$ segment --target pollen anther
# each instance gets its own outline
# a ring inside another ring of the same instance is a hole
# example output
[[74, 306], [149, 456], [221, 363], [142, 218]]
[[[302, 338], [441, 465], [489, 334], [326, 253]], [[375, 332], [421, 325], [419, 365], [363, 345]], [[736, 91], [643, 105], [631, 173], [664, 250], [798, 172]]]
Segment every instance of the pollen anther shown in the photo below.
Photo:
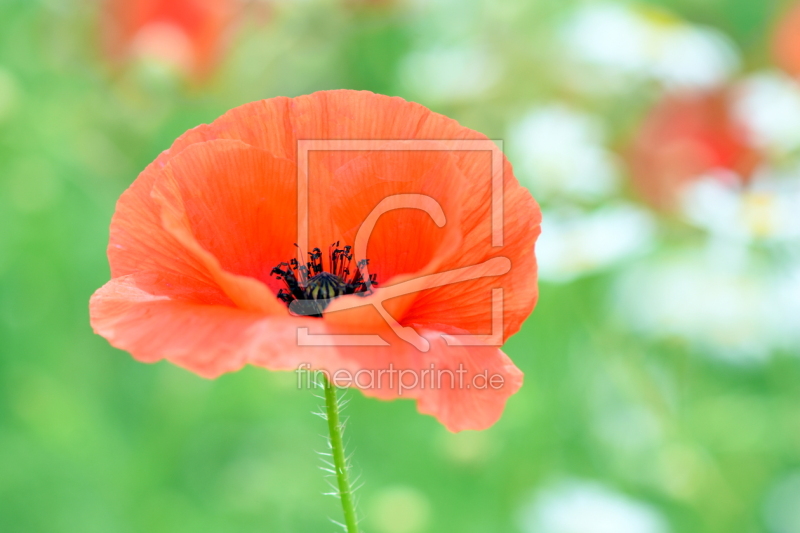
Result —
[[368, 263], [367, 259], [357, 260], [355, 272], [351, 275], [350, 267], [353, 259], [352, 246], [339, 247], [339, 241], [329, 247], [328, 272], [324, 268], [321, 249], [315, 248], [308, 254], [309, 260], [302, 266], [296, 258], [281, 263], [272, 269], [271, 275], [284, 282], [285, 287], [279, 290], [277, 297], [289, 306], [294, 313], [305, 316], [322, 317], [323, 312], [333, 299], [345, 295], [354, 294], [366, 296], [372, 293], [372, 287], [377, 285], [376, 274], [370, 274], [367, 280], [362, 275], [362, 270]]

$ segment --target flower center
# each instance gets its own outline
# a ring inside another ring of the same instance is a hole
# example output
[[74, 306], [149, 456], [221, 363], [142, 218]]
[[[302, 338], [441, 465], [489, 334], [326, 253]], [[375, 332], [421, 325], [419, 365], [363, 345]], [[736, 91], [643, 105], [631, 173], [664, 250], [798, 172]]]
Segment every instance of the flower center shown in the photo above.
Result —
[[272, 269], [271, 275], [284, 282], [285, 287], [279, 290], [277, 297], [287, 305], [294, 314], [321, 318], [323, 312], [333, 299], [343, 295], [354, 294], [366, 296], [372, 293], [372, 287], [378, 284], [375, 273], [365, 278], [361, 273], [369, 263], [368, 258], [356, 261], [356, 268], [352, 275], [350, 269], [353, 257], [351, 245], [339, 249], [339, 241], [329, 247], [329, 271], [324, 270], [321, 250], [315, 247], [308, 255], [310, 260], [302, 265], [295, 259], [280, 263]]

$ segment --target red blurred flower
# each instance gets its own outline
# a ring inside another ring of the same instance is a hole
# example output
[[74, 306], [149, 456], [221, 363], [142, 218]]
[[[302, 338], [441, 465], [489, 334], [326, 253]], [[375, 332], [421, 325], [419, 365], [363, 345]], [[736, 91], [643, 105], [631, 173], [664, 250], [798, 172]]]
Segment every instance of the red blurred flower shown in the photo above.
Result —
[[199, 77], [206, 75], [215, 64], [224, 45], [225, 37], [239, 6], [238, 0], [107, 0], [104, 22], [106, 44], [111, 55], [119, 59], [134, 57], [153, 57], [170, 64], [183, 71]]
[[732, 117], [729, 93], [721, 90], [710, 92], [692, 92], [669, 94], [656, 104], [645, 118], [635, 136], [629, 155], [629, 159], [634, 185], [645, 198], [657, 207], [667, 208], [673, 205], [684, 185], [714, 171], [721, 171], [719, 176], [729, 176], [734, 173], [746, 181], [760, 160], [760, 153], [748, 144], [746, 130]]
[[773, 55], [777, 65], [790, 74], [796, 76], [800, 76], [800, 3], [795, 3], [780, 19], [776, 27], [773, 35], [772, 46]]
[[[537, 204], [515, 178], [509, 163], [503, 159], [504, 246], [493, 247], [491, 153], [486, 151], [312, 151], [308, 169], [309, 243], [330, 253], [311, 252], [307, 274], [290, 260], [298, 256], [298, 139], [479, 139], [487, 138], [417, 104], [368, 92], [329, 91], [296, 98], [276, 98], [239, 106], [210, 124], [188, 131], [144, 171], [120, 199], [112, 222], [108, 253], [113, 278], [91, 299], [91, 320], [96, 332], [145, 363], [165, 359], [210, 378], [251, 364], [274, 370], [292, 370], [307, 362], [314, 369], [349, 371], [406, 369], [419, 375], [428, 368], [464, 371], [466, 384], [483, 372], [503, 377], [502, 387], [415, 386], [402, 395], [417, 399], [420, 412], [434, 415], [451, 430], [482, 429], [497, 421], [509, 396], [521, 386], [522, 374], [496, 345], [449, 345], [441, 335], [487, 335], [494, 329], [492, 289], [503, 288], [501, 342], [517, 331], [537, 300], [534, 244], [539, 232], [540, 214]], [[445, 219], [435, 223], [427, 212], [401, 208], [379, 216], [363, 257], [347, 257], [360, 227], [386, 198], [423, 194], [438, 201]], [[298, 346], [298, 328], [307, 328], [311, 334], [373, 334], [386, 341], [384, 346]], [[431, 344], [428, 352], [421, 351], [402, 338], [404, 331], [392, 328], [373, 305], [409, 279], [419, 284], [419, 291], [387, 299], [385, 309], [404, 328], [410, 328]], [[436, 286], [428, 275], [440, 273], [451, 282], [454, 270], [490, 261], [507, 265], [506, 270], [460, 283]], [[388, 399], [400, 396], [383, 375], [374, 384], [358, 383], [367, 395]], [[366, 259], [377, 286], [368, 286], [355, 263]], [[286, 307], [299, 304], [313, 316], [296, 316]], [[321, 296], [336, 297], [329, 305], [319, 303]]]

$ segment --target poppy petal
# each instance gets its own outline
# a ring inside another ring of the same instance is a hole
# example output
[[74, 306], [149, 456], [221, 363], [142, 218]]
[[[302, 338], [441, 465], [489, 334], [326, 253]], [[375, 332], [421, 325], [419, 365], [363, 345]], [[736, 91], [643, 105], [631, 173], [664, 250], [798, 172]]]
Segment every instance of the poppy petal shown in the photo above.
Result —
[[202, 268], [197, 262], [188, 257], [180, 243], [163, 228], [161, 218], [161, 207], [153, 200], [151, 193], [154, 183], [167, 162], [188, 146], [214, 138], [213, 129], [204, 125], [188, 131], [176, 140], [171, 148], [161, 153], [158, 158], [144, 170], [118, 200], [111, 224], [108, 255], [112, 278], [146, 270], [163, 271], [182, 274], [187, 272], [187, 268], [191, 268], [196, 276], [203, 278]]
[[[403, 319], [404, 324], [416, 324], [446, 331], [450, 328], [465, 330], [473, 334], [489, 334], [492, 326], [492, 288], [503, 288], [503, 341], [516, 332], [535, 306], [538, 295], [536, 280], [537, 271], [534, 250], [535, 241], [540, 232], [541, 214], [540, 209], [527, 190], [522, 187], [513, 176], [510, 165], [505, 164], [503, 198], [504, 204], [503, 246], [493, 247], [493, 233], [491, 188], [472, 180], [461, 197], [464, 212], [469, 214], [461, 221], [462, 242], [457, 252], [448, 257], [438, 269], [443, 272], [472, 267], [475, 279], [422, 291]], [[511, 265], [509, 271], [500, 276], [488, 274], [498, 269], [487, 267], [499, 263], [502, 257]]]
[[298, 319], [271, 317], [238, 309], [227, 304], [227, 297], [213, 285], [204, 285], [193, 280], [157, 273], [137, 273], [113, 279], [95, 293], [90, 302], [91, 321], [95, 332], [103, 336], [115, 347], [128, 351], [138, 360], [151, 363], [164, 359], [207, 378], [216, 377], [226, 372], [234, 371], [249, 363], [275, 370], [288, 370], [297, 368], [297, 333]]
[[370, 261], [369, 272], [375, 274], [384, 284], [396, 276], [419, 272], [432, 262], [438, 264], [459, 246], [461, 239], [459, 224], [461, 213], [459, 191], [465, 179], [446, 152], [428, 152], [394, 150], [369, 152], [339, 168], [331, 180], [331, 215], [343, 232], [347, 241], [355, 244], [359, 229], [368, 240], [365, 256]]
[[275, 298], [279, 282], [270, 276], [272, 267], [297, 254], [292, 243], [296, 240], [296, 169], [290, 161], [276, 158], [266, 152], [237, 141], [219, 140], [192, 145], [170, 160], [154, 185], [152, 195], [162, 207], [162, 221], [167, 231], [204, 265], [214, 279], [241, 308], [277, 314], [288, 314], [285, 306]]
[[[492, 426], [500, 417], [507, 401], [522, 385], [523, 374], [500, 349], [490, 346], [448, 346], [439, 331], [421, 330], [422, 334], [430, 344], [430, 351], [423, 353], [406, 343], [383, 347], [339, 347], [342, 360], [340, 367], [328, 368], [334, 381], [340, 384], [359, 388], [365, 395], [386, 400], [402, 398], [416, 399], [419, 412], [433, 416], [450, 431], [481, 430]], [[342, 382], [341, 377], [346, 377], [347, 382]]]

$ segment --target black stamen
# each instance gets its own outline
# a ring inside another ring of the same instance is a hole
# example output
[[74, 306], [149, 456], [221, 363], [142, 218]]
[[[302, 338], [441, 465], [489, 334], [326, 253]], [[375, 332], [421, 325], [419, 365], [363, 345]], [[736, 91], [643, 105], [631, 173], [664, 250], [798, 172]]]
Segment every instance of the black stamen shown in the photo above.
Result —
[[361, 270], [370, 263], [367, 259], [357, 260], [355, 273], [351, 278], [350, 267], [353, 257], [351, 245], [340, 248], [338, 240], [329, 247], [329, 264], [330, 272], [325, 271], [322, 260], [322, 251], [316, 247], [308, 254], [309, 260], [302, 266], [297, 259], [281, 263], [272, 269], [271, 275], [284, 282], [286, 287], [279, 290], [277, 297], [297, 314], [321, 318], [324, 310], [332, 300], [340, 296], [354, 294], [366, 296], [372, 293], [372, 287], [378, 284], [376, 275], [371, 273], [365, 281]]

